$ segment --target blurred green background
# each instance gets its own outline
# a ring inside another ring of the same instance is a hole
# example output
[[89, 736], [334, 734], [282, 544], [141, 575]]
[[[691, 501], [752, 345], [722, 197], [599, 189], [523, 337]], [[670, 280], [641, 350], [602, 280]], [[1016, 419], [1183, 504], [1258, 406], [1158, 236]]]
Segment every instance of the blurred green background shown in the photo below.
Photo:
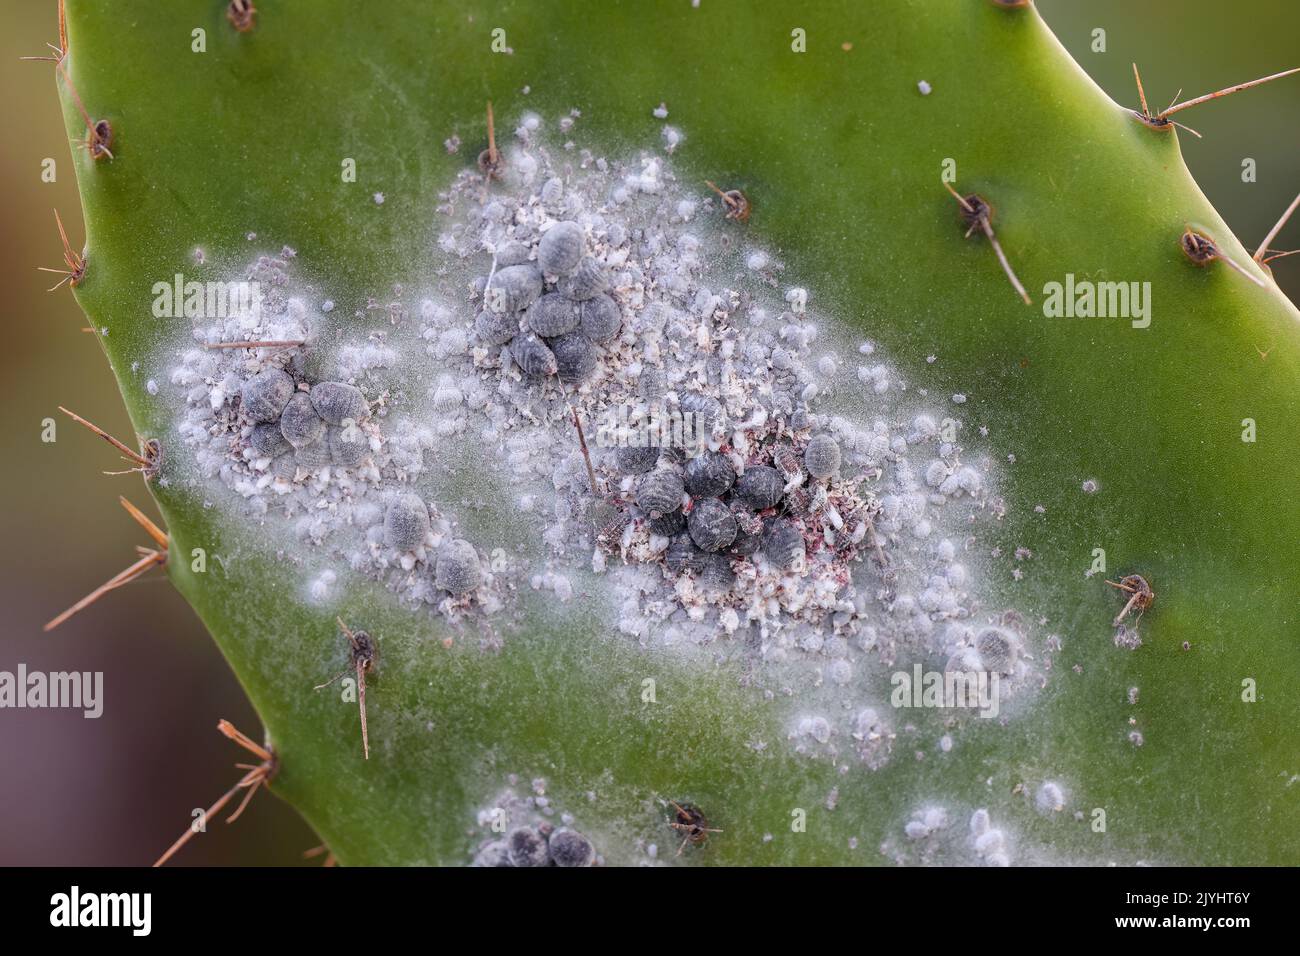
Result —
[[[9, 467], [0, 474], [7, 550], [0, 559], [0, 598], [4, 609], [0, 669], [104, 671], [106, 712], [95, 722], [68, 711], [0, 711], [0, 864], [147, 865], [188, 825], [190, 809], [206, 805], [237, 779], [240, 751], [214, 731], [223, 716], [256, 738], [261, 728], [231, 673], [192, 613], [159, 574], [115, 592], [50, 636], [41, 633], [42, 623], [133, 560], [133, 546], [146, 539], [116, 502], [120, 493], [147, 507], [149, 498], [137, 477], [107, 478], [99, 472], [118, 467], [112, 450], [66, 419], [59, 422], [57, 443], [41, 443], [42, 421], [64, 404], [128, 441], [131, 432], [104, 356], [68, 290], [44, 291], [56, 278], [35, 270], [62, 261], [52, 210], [57, 206], [77, 249], [84, 237], [69, 151], [58, 106], [52, 64], [19, 62], [57, 39], [56, 3], [6, 1], [0, 66], [4, 80], [3, 211], [0, 233], [6, 339], [0, 358], [0, 426]], [[1152, 106], [1164, 107], [1181, 87], [1186, 98], [1299, 64], [1300, 6], [1292, 0], [1141, 2], [1130, 0], [1039, 0], [1039, 9], [1080, 65], [1120, 104], [1137, 106], [1130, 63], [1138, 61]], [[1300, 76], [1187, 111], [1181, 118], [1205, 137], [1181, 136], [1184, 155], [1199, 184], [1245, 244], [1253, 249], [1300, 188]], [[297, 864], [316, 839], [289, 807], [262, 795], [235, 827], [215, 822], [176, 859], [176, 864]], [[1300, 293], [1299, 256], [1274, 263], [1275, 275], [1294, 301]], [[1274, 242], [1277, 248], [1300, 247], [1299, 221]], [[1257, 182], [1242, 183], [1242, 160], [1255, 159]], [[57, 182], [42, 182], [42, 161], [57, 163]], [[1106, 52], [1092, 52], [1097, 28], [1105, 30]]]

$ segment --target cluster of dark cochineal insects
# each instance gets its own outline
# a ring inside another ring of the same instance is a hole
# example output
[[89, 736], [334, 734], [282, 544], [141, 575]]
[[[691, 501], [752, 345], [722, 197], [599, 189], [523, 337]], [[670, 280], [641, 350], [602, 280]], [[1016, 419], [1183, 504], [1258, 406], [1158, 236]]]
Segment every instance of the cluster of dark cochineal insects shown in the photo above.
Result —
[[[369, 406], [360, 390], [351, 384], [323, 381], [304, 390], [285, 369], [268, 368], [245, 380], [241, 392], [241, 409], [253, 424], [248, 443], [256, 455], [290, 467], [320, 468], [329, 465], [352, 467], [359, 465], [370, 451], [368, 437], [358, 424], [369, 415]], [[432, 526], [430, 508], [418, 494], [407, 492], [394, 494], [387, 505], [384, 521], [384, 541], [399, 552], [411, 552], [424, 545]], [[481, 569], [474, 545], [462, 539], [450, 539], [439, 548], [434, 571], [435, 586], [456, 596], [476, 589], [481, 582]]]
[[473, 863], [477, 866], [522, 867], [586, 867], [595, 864], [596, 853], [592, 842], [584, 835], [568, 827], [555, 828], [552, 824], [544, 822], [535, 827], [523, 826], [511, 830], [505, 838], [488, 843], [479, 850]]
[[586, 251], [586, 239], [581, 225], [569, 220], [553, 223], [536, 244], [536, 260], [532, 262], [530, 245], [516, 239], [502, 244], [496, 251], [493, 271], [479, 282], [483, 307], [474, 323], [477, 336], [489, 346], [506, 346], [511, 358], [528, 379], [536, 381], [554, 375], [567, 384], [579, 384], [594, 371], [599, 359], [599, 349], [617, 337], [623, 323], [620, 306], [609, 293], [609, 282], [602, 265]]
[[[819, 539], [805, 534], [820, 523], [812, 514], [813, 499], [839, 471], [842, 457], [838, 443], [829, 434], [816, 434], [800, 447], [784, 440], [760, 445], [739, 476], [725, 447], [717, 451], [705, 449], [690, 457], [680, 447], [620, 446], [614, 452], [614, 466], [624, 476], [638, 476], [633, 499], [652, 533], [671, 540], [663, 556], [668, 570], [676, 574], [692, 571], [709, 591], [728, 591], [734, 579], [733, 560], [751, 558], [760, 551], [775, 570], [786, 572], [799, 569], [806, 556], [809, 540], [817, 548]], [[720, 420], [724, 410], [716, 399], [693, 392], [682, 396], [681, 405], [707, 427]], [[854, 516], [847, 520], [867, 520], [870, 516]]]

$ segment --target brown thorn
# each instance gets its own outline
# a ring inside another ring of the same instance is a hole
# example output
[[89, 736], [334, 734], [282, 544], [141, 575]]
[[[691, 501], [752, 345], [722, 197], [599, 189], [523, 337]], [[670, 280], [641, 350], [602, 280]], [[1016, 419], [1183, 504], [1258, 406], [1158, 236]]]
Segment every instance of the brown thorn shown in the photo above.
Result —
[[494, 117], [491, 101], [487, 101], [487, 122], [489, 141], [488, 151], [490, 164], [494, 167], [498, 164], [499, 156], [495, 142]]
[[714, 191], [715, 191], [726, 205], [731, 206], [734, 201], [719, 187], [711, 181], [705, 180], [706, 184]]
[[314, 686], [312, 690], [320, 690], [330, 686], [349, 673], [350, 666], [345, 668], [340, 673], [326, 682]]
[[[111, 126], [105, 121], [97, 122], [91, 119], [66, 69], [61, 61], [56, 64], [56, 70], [61, 73], [88, 130], [87, 138], [83, 141], [73, 140], [87, 150], [93, 159], [99, 159], [98, 153], [101, 152], [111, 160], [115, 158], [110, 148], [112, 133]], [[99, 128], [101, 122], [108, 132], [102, 135]]]
[[[967, 212], [974, 214], [974, 207], [970, 205], [965, 198], [960, 195], [947, 181], [942, 181], [944, 186]], [[967, 237], [971, 234], [968, 230]]]
[[[196, 832], [191, 825], [158, 859], [152, 866], [156, 868], [163, 866], [167, 861], [186, 845]], [[244, 785], [247, 775], [242, 780], [224, 794], [205, 811], [204, 816], [205, 820], [219, 812]]]
[[322, 844], [302, 852], [302, 859], [312, 859], [324, 855], [325, 859], [321, 865], [327, 868], [337, 866], [337, 860], [327, 844]]
[[273, 751], [256, 742], [240, 731], [228, 720], [222, 719], [218, 722], [217, 728], [219, 732], [256, 756], [260, 758], [263, 763], [274, 763], [275, 755]]
[[57, 226], [61, 240], [63, 256], [67, 269], [56, 269], [45, 267], [37, 267], [38, 270], [64, 275], [64, 279], [47, 291], [55, 291], [66, 282], [74, 287], [78, 284], [84, 275], [86, 262], [85, 258], [74, 251], [68, 239], [65, 228], [56, 207], [54, 211]]
[[983, 230], [989, 240], [1004, 271], [1013, 287], [1027, 305], [1032, 304], [1032, 300], [1016, 275], [993, 232], [991, 226], [985, 217], [983, 221]]
[[1139, 93], [1142, 109], [1142, 115], [1149, 118], [1151, 117], [1140, 76], [1136, 63], [1132, 64], [1135, 78]]
[[60, 62], [57, 67], [59, 73], [61, 73], [78, 109], [91, 133], [94, 133], [94, 123], [84, 105], [66, 69]]
[[339, 616], [336, 621], [349, 642], [352, 652], [352, 664], [330, 680], [312, 689], [320, 690], [331, 685], [346, 675], [350, 669], [355, 668], [358, 690], [358, 699], [363, 740], [363, 751], [367, 761], [369, 756], [368, 739], [368, 725], [366, 707], [366, 690], [365, 675], [374, 662], [375, 656], [373, 638], [371, 638], [371, 650], [368, 656], [363, 654], [361, 640], [345, 623]]
[[128, 512], [160, 546], [165, 554], [169, 545], [167, 534], [134, 505], [123, 496], [119, 496], [120, 503]]
[[[45, 271], [64, 275], [65, 277], [58, 282], [53, 286], [45, 291], [52, 292], [56, 291], [63, 285], [70, 282], [74, 277], [74, 273], [45, 267], [36, 267], [40, 271]], [[93, 329], [87, 328], [82, 331], [94, 331]]]
[[[238, 807], [226, 820], [226, 824], [232, 824], [240, 817], [257, 791], [258, 787], [264, 783], [264, 775], [260, 773], [260, 768], [253, 768], [238, 786], [247, 786], [247, 792]], [[256, 775], [257, 779], [245, 784], [248, 779]]]
[[1170, 107], [1160, 114], [1158, 118], [1166, 118], [1174, 113], [1210, 100], [1238, 92], [1290, 75], [1300, 72], [1300, 67], [1298, 67], [1219, 90]]
[[579, 439], [579, 443], [586, 467], [593, 496], [600, 497], [600, 492], [579, 414], [566, 395], [565, 400], [571, 413]]
[[366, 694], [365, 671], [367, 666], [365, 662], [356, 661], [356, 669], [358, 684], [358, 692], [360, 716], [363, 739], [363, 747], [364, 759], [368, 760], [369, 753], [368, 742], [368, 733], [366, 703]]
[[[230, 722], [223, 719], [218, 722], [218, 731], [262, 760], [259, 765], [237, 764], [238, 769], [248, 769], [244, 776], [229, 790], [218, 799], [204, 814], [204, 820], [214, 816], [242, 789], [248, 790], [239, 806], [226, 822], [234, 822], [243, 812], [259, 787], [265, 786], [278, 770], [278, 762], [274, 752], [256, 743], [235, 728]], [[191, 839], [195, 832], [191, 825], [153, 865], [158, 868], [163, 865]]]
[[62, 62], [67, 53], [68, 49], [65, 8], [64, 0], [58, 0], [59, 38], [60, 46], [47, 43], [48, 47], [58, 55], [54, 57], [42, 56], [27, 56], [18, 58], [22, 60], [33, 60], [50, 61], [57, 64]]
[[1278, 251], [1268, 250], [1273, 254], [1267, 255], [1262, 259], [1258, 260], [1262, 265], [1277, 259], [1286, 257], [1300, 253], [1300, 250]]
[[1266, 283], [1224, 254], [1213, 238], [1199, 228], [1187, 225], [1184, 233], [1180, 239], [1180, 246], [1185, 254], [1196, 266], [1205, 267], [1211, 262], [1216, 260], [1224, 262], [1227, 266], [1238, 272], [1250, 281], [1262, 288], [1266, 288]]
[[[1280, 218], [1264, 238], [1253, 257], [1256, 262], [1262, 262], [1267, 261], [1262, 257], [1269, 251], [1268, 246], [1284, 227], [1292, 215], [1300, 204], [1300, 193], [1289, 205]], [[1291, 253], [1282, 253], [1286, 255]]]
[[961, 196], [948, 181], [941, 181], [945, 188], [957, 199], [966, 215], [964, 217], [970, 224], [965, 234], [966, 239], [970, 237], [978, 226], [989, 241], [1002, 268], [1013, 288], [1027, 305], [1032, 304], [1031, 299], [1015, 273], [993, 231], [990, 220], [990, 205], [983, 199], [976, 196], [980, 204], [979, 209], [966, 198]]
[[336, 622], [348, 640], [354, 650], [358, 649], [359, 642], [354, 633], [344, 622], [341, 617], [337, 617]]
[[1132, 608], [1141, 598], [1141, 592], [1134, 592], [1129, 599], [1120, 613], [1114, 618], [1113, 625], [1118, 626], [1128, 614]]
[[739, 189], [723, 190], [711, 181], [705, 180], [706, 184], [719, 195], [723, 203], [727, 208], [726, 218], [747, 223], [750, 213], [749, 201]]
[[[134, 461], [143, 466], [148, 467], [152, 464], [148, 459], [131, 449], [123, 443], [102, 429], [62, 406], [58, 406], [59, 410], [109, 443], [123, 453], [129, 460]], [[130, 473], [128, 472], [120, 472], [116, 474]]]
[[1263, 280], [1251, 273], [1243, 266], [1239, 264], [1219, 251], [1215, 257], [1253, 283], [1262, 288], [1266, 288], [1266, 284]]
[[92, 604], [105, 594], [143, 575], [155, 564], [162, 565], [166, 559], [166, 552], [151, 551], [124, 570], [113, 577], [69, 608], [44, 625], [43, 631], [50, 632], [79, 612]]

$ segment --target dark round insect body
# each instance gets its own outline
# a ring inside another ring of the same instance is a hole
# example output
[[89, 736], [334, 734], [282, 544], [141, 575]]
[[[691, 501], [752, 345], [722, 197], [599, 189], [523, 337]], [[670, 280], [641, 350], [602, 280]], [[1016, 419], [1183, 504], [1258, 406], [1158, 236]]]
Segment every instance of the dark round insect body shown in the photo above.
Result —
[[728, 457], [718, 452], [707, 451], [687, 462], [684, 469], [684, 483], [687, 492], [694, 497], [709, 498], [718, 498], [730, 489], [735, 479], [735, 471]]
[[404, 493], [395, 498], [387, 507], [384, 523], [385, 538], [389, 545], [399, 551], [411, 551], [423, 543], [430, 530], [431, 524], [429, 512], [425, 503], [418, 495], [411, 493]]
[[572, 221], [563, 221], [554, 224], [542, 237], [538, 246], [537, 266], [545, 273], [560, 276], [567, 276], [577, 268], [585, 250], [585, 238], [581, 225]]
[[687, 530], [687, 519], [679, 510], [647, 521], [647, 526], [652, 533], [667, 538], [672, 538]]
[[688, 533], [682, 533], [673, 539], [665, 553], [665, 563], [669, 570], [678, 574], [690, 571], [698, 574], [705, 570], [709, 560], [710, 555], [698, 547]]
[[654, 446], [618, 446], [614, 453], [615, 467], [621, 475], [635, 475], [647, 473], [655, 467], [659, 459], [660, 448]]
[[278, 420], [286, 404], [294, 393], [294, 382], [288, 374], [279, 369], [267, 369], [255, 375], [243, 383], [241, 390], [241, 406], [252, 421], [259, 423], [270, 423]]
[[586, 379], [595, 369], [598, 363], [598, 358], [596, 350], [592, 343], [578, 333], [570, 333], [548, 341], [556, 362], [557, 374], [561, 381], [570, 384], [577, 384]]
[[551, 292], [542, 296], [530, 305], [525, 314], [525, 323], [529, 329], [541, 337], [550, 338], [566, 334], [576, 329], [579, 323], [578, 307], [574, 302], [558, 293]]
[[735, 574], [731, 566], [731, 560], [723, 554], [712, 554], [700, 576], [700, 583], [706, 592], [720, 592], [725, 593], [730, 591], [735, 582]]
[[738, 527], [736, 535], [729, 549], [729, 553], [737, 556], [748, 557], [757, 553], [760, 548], [762, 540], [761, 522], [760, 530], [756, 532], [745, 531]]
[[498, 840], [489, 843], [479, 849], [470, 865], [474, 867], [512, 867], [513, 865], [510, 860], [508, 843], [504, 840]]
[[609, 295], [602, 293], [580, 303], [579, 307], [580, 321], [582, 334], [591, 341], [600, 344], [607, 343], [618, 335], [622, 321], [620, 308]]
[[558, 867], [584, 867], [592, 865], [595, 859], [595, 849], [591, 842], [583, 835], [569, 828], [562, 827], [555, 830], [550, 836], [549, 847], [551, 862]]
[[527, 376], [533, 379], [539, 379], [557, 373], [557, 364], [555, 355], [545, 343], [530, 334], [515, 335], [509, 346], [514, 360]]
[[528, 827], [518, 827], [507, 836], [510, 862], [516, 867], [542, 867], [548, 865], [550, 856], [546, 840], [535, 830]]
[[500, 245], [495, 251], [495, 256], [498, 268], [526, 264], [529, 260], [529, 246], [517, 240], [508, 240]]
[[735, 481], [735, 495], [756, 511], [761, 511], [774, 506], [779, 502], [784, 491], [784, 483], [774, 467], [763, 465], [750, 465]]
[[316, 413], [330, 425], [341, 426], [345, 421], [360, 422], [368, 412], [368, 406], [362, 392], [353, 385], [337, 382], [321, 382], [314, 386], [308, 394]]
[[478, 556], [472, 544], [462, 539], [454, 539], [443, 545], [438, 552], [435, 573], [435, 586], [456, 595], [464, 594], [477, 588], [481, 580], [481, 571]]
[[729, 508], [716, 497], [697, 500], [688, 517], [688, 526], [690, 535], [695, 544], [706, 552], [717, 552], [731, 544], [735, 538], [737, 529], [736, 522]]
[[1012, 634], [1000, 628], [988, 626], [977, 635], [974, 645], [984, 669], [991, 673], [1007, 675], [1013, 672], [1019, 654], [1018, 641]]
[[364, 432], [354, 424], [341, 427], [330, 426], [327, 433], [327, 438], [330, 454], [334, 464], [346, 467], [353, 467], [361, 463], [370, 451], [368, 438]]
[[675, 472], [664, 470], [649, 472], [639, 483], [636, 490], [636, 504], [652, 518], [677, 511], [681, 506], [684, 489], [682, 478]]
[[481, 341], [491, 346], [502, 345], [508, 342], [520, 332], [519, 322], [515, 314], [499, 313], [486, 310], [479, 313], [475, 320], [474, 331]]
[[738, 534], [753, 535], [761, 535], [763, 528], [763, 520], [744, 502], [734, 498], [730, 503], [730, 508], [737, 523]]
[[804, 462], [809, 474], [814, 478], [824, 480], [833, 476], [838, 472], [841, 462], [841, 453], [838, 443], [829, 435], [821, 434], [813, 437], [804, 451]]
[[281, 454], [291, 451], [292, 447], [284, 437], [277, 422], [254, 425], [249, 438], [250, 447], [258, 457], [267, 458], [274, 458]]
[[333, 457], [327, 439], [323, 437], [299, 448], [294, 452], [294, 459], [299, 466], [313, 470], [333, 464]]
[[725, 415], [721, 404], [716, 398], [695, 392], [689, 392], [680, 396], [679, 405], [682, 411], [692, 414], [693, 420], [692, 434], [708, 434], [715, 426], [723, 423]]
[[298, 450], [324, 439], [327, 424], [317, 413], [308, 394], [304, 392], [295, 392], [286, 404], [280, 417], [280, 427], [284, 437]]
[[542, 277], [538, 269], [529, 264], [500, 268], [492, 277], [484, 292], [484, 300], [488, 311], [500, 313], [516, 313], [530, 306], [542, 293]]
[[571, 276], [562, 279], [559, 285], [559, 291], [568, 298], [577, 301], [588, 300], [608, 290], [609, 284], [603, 268], [593, 256], [584, 256]]
[[767, 530], [762, 545], [763, 552], [769, 563], [778, 570], [785, 571], [792, 570], [805, 555], [805, 544], [802, 532], [794, 523], [782, 520], [774, 522]]

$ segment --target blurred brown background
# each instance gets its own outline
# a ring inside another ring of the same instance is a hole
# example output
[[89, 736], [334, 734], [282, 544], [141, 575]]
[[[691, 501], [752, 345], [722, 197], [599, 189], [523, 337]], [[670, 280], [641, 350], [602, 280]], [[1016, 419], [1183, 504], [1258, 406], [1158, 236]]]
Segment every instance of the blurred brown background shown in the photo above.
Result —
[[[105, 358], [68, 289], [44, 292], [59, 278], [35, 269], [63, 265], [53, 211], [57, 206], [76, 250], [84, 240], [79, 201], [50, 62], [20, 62], [18, 56], [44, 54], [58, 36], [56, 3], [6, 2], [0, 68], [5, 93], [0, 242], [4, 343], [0, 350], [0, 442], [11, 465], [0, 472], [4, 548], [0, 555], [0, 669], [103, 671], [105, 711], [96, 721], [69, 710], [0, 710], [0, 865], [149, 865], [189, 825], [191, 809], [208, 806], [243, 774], [232, 765], [248, 755], [215, 731], [221, 716], [259, 740], [261, 725], [205, 629], [159, 571], [106, 597], [47, 636], [40, 629], [45, 622], [134, 560], [133, 547], [148, 540], [116, 501], [121, 494], [157, 517], [139, 476], [105, 477], [101, 471], [123, 467], [112, 449], [56, 410], [62, 404], [130, 443], [133, 434]], [[291, 808], [267, 794], [259, 794], [235, 826], [215, 820], [178, 855], [172, 865], [299, 864], [301, 852], [319, 842]], [[56, 443], [41, 442], [41, 421], [59, 418]], [[41, 182], [41, 162], [48, 156], [57, 162], [57, 182]]]
[[[9, 3], [0, 54], [4, 99], [0, 268], [3, 272], [5, 345], [0, 351], [0, 426], [7, 466], [0, 474], [6, 547], [0, 559], [0, 669], [104, 671], [105, 712], [99, 720], [84, 720], [79, 712], [0, 710], [0, 864], [140, 865], [150, 863], [188, 825], [191, 808], [207, 805], [239, 777], [232, 764], [243, 755], [214, 730], [221, 716], [258, 738], [261, 728], [236, 681], [195, 617], [159, 573], [113, 593], [51, 635], [42, 635], [41, 624], [130, 562], [143, 535], [116, 503], [120, 493], [149, 510], [150, 501], [138, 477], [107, 478], [99, 472], [117, 466], [113, 451], [68, 420], [59, 421], [57, 443], [41, 443], [41, 422], [62, 403], [125, 439], [132, 434], [105, 360], [68, 290], [45, 294], [55, 278], [35, 270], [61, 262], [52, 209], [58, 207], [77, 249], [84, 237], [68, 144], [60, 119], [52, 64], [19, 62], [57, 38], [55, 2]], [[1130, 62], [1138, 59], [1150, 100], [1163, 107], [1182, 85], [1186, 97], [1300, 64], [1295, 45], [1300, 6], [1290, 0], [1157, 2], [1040, 0], [1040, 10], [1075, 57], [1118, 102], [1136, 106]], [[1183, 118], [1206, 138], [1182, 137], [1184, 153], [1202, 188], [1246, 244], [1253, 248], [1300, 188], [1300, 76], [1187, 112]], [[262, 794], [235, 827], [216, 821], [177, 858], [176, 864], [295, 864], [316, 839], [289, 807]], [[1299, 256], [1275, 264], [1276, 275], [1293, 299], [1300, 293]], [[1248, 155], [1258, 163], [1258, 183], [1241, 183], [1241, 160]], [[48, 156], [57, 161], [57, 183], [41, 182], [41, 162]], [[1297, 222], [1276, 243], [1281, 249], [1300, 246]], [[1091, 52], [1092, 29], [1106, 29], [1107, 52]]]

